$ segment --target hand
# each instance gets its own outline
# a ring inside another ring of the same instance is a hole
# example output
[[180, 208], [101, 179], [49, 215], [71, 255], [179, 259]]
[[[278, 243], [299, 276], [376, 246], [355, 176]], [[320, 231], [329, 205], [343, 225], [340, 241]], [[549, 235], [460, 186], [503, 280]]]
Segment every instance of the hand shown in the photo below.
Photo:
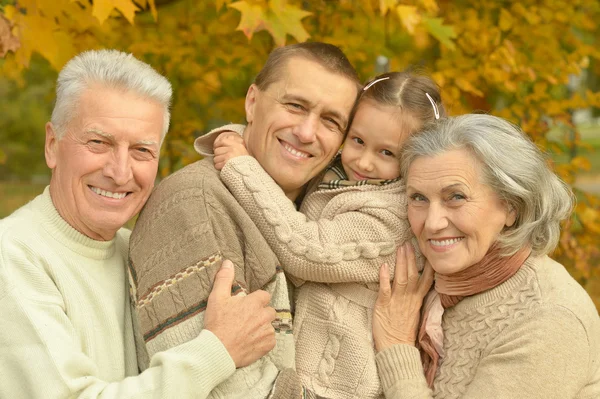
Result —
[[389, 266], [385, 263], [380, 270], [380, 288], [374, 311], [373, 324], [373, 334], [377, 353], [395, 344], [408, 344], [414, 346], [418, 331], [420, 318], [420, 311], [423, 301], [433, 282], [433, 270], [428, 262], [427, 262], [420, 277], [417, 269], [413, 247], [409, 242], [397, 249], [396, 267], [393, 288], [390, 285], [390, 277]]
[[217, 137], [213, 144], [214, 158], [214, 165], [217, 170], [221, 170], [229, 159], [239, 156], [248, 155], [248, 153], [243, 138], [238, 134], [234, 132], [224, 132]]
[[224, 345], [237, 367], [244, 367], [259, 359], [275, 347], [275, 332], [272, 323], [276, 316], [276, 311], [268, 305], [271, 296], [266, 291], [258, 290], [246, 296], [230, 296], [235, 273], [231, 261], [225, 260], [215, 277], [213, 288], [209, 296], [204, 319], [206, 329], [214, 333]]

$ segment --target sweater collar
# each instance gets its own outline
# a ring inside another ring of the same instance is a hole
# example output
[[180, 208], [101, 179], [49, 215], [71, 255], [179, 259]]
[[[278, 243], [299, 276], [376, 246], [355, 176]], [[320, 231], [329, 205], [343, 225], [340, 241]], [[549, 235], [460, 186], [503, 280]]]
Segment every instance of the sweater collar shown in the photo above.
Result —
[[506, 298], [513, 292], [529, 282], [531, 278], [535, 277], [535, 273], [533, 269], [535, 264], [539, 259], [538, 257], [530, 256], [523, 264], [521, 268], [510, 278], [496, 287], [476, 295], [465, 298], [452, 308], [462, 312], [480, 308], [504, 298]]
[[109, 258], [114, 255], [116, 248], [116, 244], [117, 234], [111, 241], [100, 241], [92, 239], [81, 233], [68, 224], [60, 215], [54, 205], [50, 193], [49, 186], [47, 186], [42, 194], [35, 199], [33, 203], [34, 209], [41, 214], [41, 225], [48, 235], [71, 250], [85, 257], [101, 260]]

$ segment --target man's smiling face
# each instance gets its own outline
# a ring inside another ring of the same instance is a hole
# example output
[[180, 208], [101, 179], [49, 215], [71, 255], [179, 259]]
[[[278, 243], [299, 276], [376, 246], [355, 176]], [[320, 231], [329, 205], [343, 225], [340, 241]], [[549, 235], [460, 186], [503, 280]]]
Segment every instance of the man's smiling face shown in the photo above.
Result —
[[59, 141], [50, 122], [46, 128], [46, 161], [52, 172], [50, 191], [53, 202], [59, 213], [73, 228], [93, 239], [108, 240], [131, 218], [139, 212], [151, 193], [157, 173], [161, 134], [163, 127], [165, 110], [159, 103], [141, 98], [132, 93], [98, 86], [85, 90], [78, 100], [77, 112]]
[[264, 91], [259, 90], [256, 85], [251, 85], [246, 98], [246, 111], [248, 126], [244, 135], [249, 153], [256, 158], [264, 169], [278, 184], [290, 199], [295, 199], [299, 194], [306, 183], [324, 169], [340, 147], [351, 110], [357, 95], [357, 85], [348, 78], [329, 71], [316, 62], [300, 57], [294, 57], [289, 59], [282, 72], [282, 77], [268, 86]]

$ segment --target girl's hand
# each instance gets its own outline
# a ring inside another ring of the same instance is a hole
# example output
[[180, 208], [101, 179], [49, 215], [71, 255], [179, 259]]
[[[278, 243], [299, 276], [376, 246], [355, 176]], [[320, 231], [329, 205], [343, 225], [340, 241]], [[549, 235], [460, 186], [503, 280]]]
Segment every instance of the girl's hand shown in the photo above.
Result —
[[385, 263], [380, 270], [380, 288], [374, 311], [373, 322], [373, 333], [376, 351], [378, 352], [396, 344], [406, 344], [414, 346], [418, 331], [420, 319], [420, 311], [423, 301], [433, 282], [433, 270], [427, 261], [421, 276], [419, 275], [416, 264], [414, 251], [410, 243], [406, 243], [397, 249], [396, 267], [393, 287], [390, 287], [390, 277], [389, 266]]
[[248, 153], [243, 138], [238, 134], [234, 132], [224, 132], [217, 137], [213, 144], [214, 156], [213, 162], [216, 169], [221, 170], [229, 159], [239, 156], [248, 155]]

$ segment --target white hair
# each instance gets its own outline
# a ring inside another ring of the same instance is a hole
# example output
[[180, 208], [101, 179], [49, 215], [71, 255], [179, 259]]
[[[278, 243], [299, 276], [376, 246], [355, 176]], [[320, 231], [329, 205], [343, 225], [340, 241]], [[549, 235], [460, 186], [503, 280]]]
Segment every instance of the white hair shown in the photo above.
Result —
[[149, 65], [137, 59], [133, 55], [115, 50], [92, 50], [81, 53], [69, 61], [59, 73], [56, 91], [56, 101], [51, 118], [58, 139], [60, 140], [66, 130], [68, 123], [76, 116], [78, 99], [84, 91], [94, 85], [98, 84], [105, 87], [125, 90], [160, 103], [164, 108], [164, 120], [161, 135], [161, 144], [168, 130], [170, 121], [169, 107], [171, 102], [172, 88], [168, 80]]
[[465, 149], [475, 156], [481, 164], [483, 179], [510, 208], [516, 211], [516, 220], [513, 226], [504, 230], [497, 240], [504, 255], [512, 255], [524, 246], [529, 245], [534, 255], [541, 255], [550, 253], [558, 243], [560, 235], [560, 222], [570, 216], [574, 202], [574, 196], [571, 190], [550, 168], [546, 157], [520, 128], [501, 118], [482, 114], [468, 114], [443, 119], [426, 127], [423, 131], [411, 137], [403, 148], [401, 163], [402, 176], [406, 176], [411, 164], [416, 158], [434, 156], [450, 150]]

